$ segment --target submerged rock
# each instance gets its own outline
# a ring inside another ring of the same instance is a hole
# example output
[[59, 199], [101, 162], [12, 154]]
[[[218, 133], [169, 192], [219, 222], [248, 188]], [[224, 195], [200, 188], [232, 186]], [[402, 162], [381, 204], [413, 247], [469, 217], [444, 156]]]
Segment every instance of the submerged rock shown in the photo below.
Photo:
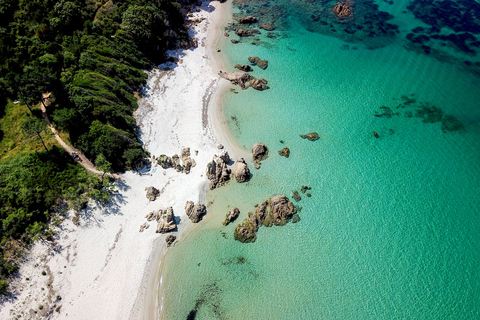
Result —
[[248, 59], [252, 65], [255, 65], [259, 67], [264, 70], [268, 67], [268, 61], [266, 60], [262, 60], [258, 57], [249, 57]]
[[315, 141], [319, 139], [320, 139], [320, 138], [317, 132], [311, 132], [311, 133], [299, 135], [302, 137], [300, 138], [306, 139], [310, 141]]
[[185, 206], [185, 210], [187, 215], [191, 220], [193, 223], [197, 223], [201, 221], [203, 217], [206, 213], [206, 208], [204, 204], [198, 204], [200, 203], [195, 204], [191, 201], [187, 201]]
[[261, 78], [262, 79], [253, 79], [255, 80], [251, 81], [250, 86], [256, 90], [262, 91], [270, 88], [265, 84], [269, 83], [265, 79]]
[[464, 129], [464, 126], [462, 122], [461, 122], [455, 117], [451, 115], [446, 115], [442, 118], [441, 123], [441, 128], [443, 132], [445, 132], [460, 131]]
[[259, 26], [259, 28], [269, 31], [271, 31], [275, 30], [275, 27], [269, 24], [263, 23], [261, 23], [257, 26]]
[[234, 236], [235, 240], [237, 240], [243, 243], [246, 243], [255, 242], [256, 238], [256, 233], [258, 229], [258, 225], [255, 216], [252, 212], [249, 212], [249, 218], [244, 220], [242, 224], [239, 224], [236, 228], [234, 232]]
[[293, 193], [293, 197], [296, 202], [298, 202], [302, 199], [301, 198], [297, 190], [294, 190]]
[[146, 197], [151, 201], [155, 201], [158, 196], [160, 195], [160, 191], [154, 187], [152, 186], [145, 188], [146, 192], [147, 190]]
[[240, 212], [238, 208], [232, 208], [228, 214], [227, 212], [226, 218], [223, 223], [223, 225], [227, 226], [228, 224], [232, 222], [239, 216]]
[[244, 29], [239, 29], [235, 31], [235, 34], [240, 37], [254, 36], [252, 35], [256, 34], [260, 34], [260, 31], [257, 29], [246, 30]]

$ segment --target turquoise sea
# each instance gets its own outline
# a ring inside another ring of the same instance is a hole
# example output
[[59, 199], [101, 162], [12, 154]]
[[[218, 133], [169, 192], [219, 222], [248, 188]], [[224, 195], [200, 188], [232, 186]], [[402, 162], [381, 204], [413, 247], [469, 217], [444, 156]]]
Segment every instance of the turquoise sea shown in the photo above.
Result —
[[[238, 38], [231, 30], [222, 50], [228, 54], [231, 64], [248, 64], [248, 56], [257, 56], [270, 62], [266, 71], [254, 66], [253, 76], [267, 79], [270, 89], [262, 91], [236, 89], [238, 94], [228, 91], [224, 97], [224, 110], [231, 132], [238, 144], [249, 151], [254, 142], [263, 142], [271, 151], [259, 170], [254, 169], [251, 159], [247, 159], [253, 175], [247, 184], [232, 183], [207, 193], [209, 204], [207, 217], [190, 234], [168, 250], [163, 267], [161, 318], [171, 319], [480, 319], [480, 47], [479, 4], [474, 1], [355, 1], [353, 21], [339, 21], [330, 9], [336, 2], [320, 1], [246, 1], [234, 4], [234, 15], [254, 15], [271, 23], [277, 29], [242, 39], [237, 45], [229, 42]], [[293, 201], [292, 193], [303, 185], [311, 186], [311, 198], [300, 192], [300, 222], [279, 227], [260, 227], [255, 243], [243, 244], [233, 239], [234, 228], [262, 201], [277, 194], [285, 194]], [[236, 222], [224, 227], [221, 223], [231, 207], [238, 207], [242, 213]], [[300, 134], [316, 131], [322, 139], [314, 142], [301, 139]], [[286, 146], [292, 151], [288, 160], [276, 152]], [[457, 20], [455, 11], [465, 15]]]

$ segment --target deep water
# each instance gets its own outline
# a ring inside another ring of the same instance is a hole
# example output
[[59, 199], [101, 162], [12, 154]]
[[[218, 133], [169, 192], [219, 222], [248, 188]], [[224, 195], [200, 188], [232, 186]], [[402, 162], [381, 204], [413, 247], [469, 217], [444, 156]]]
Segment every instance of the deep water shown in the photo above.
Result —
[[[279, 6], [270, 16], [264, 15], [278, 29], [233, 44], [228, 41], [224, 48], [233, 64], [247, 64], [249, 55], [270, 61], [265, 71], [255, 66], [252, 76], [268, 79], [269, 91], [237, 90], [238, 94], [227, 92], [224, 99], [225, 117], [238, 144], [248, 150], [256, 141], [266, 144], [271, 151], [259, 170], [254, 169], [251, 159], [247, 159], [254, 177], [246, 184], [231, 183], [209, 193], [208, 219], [200, 224], [191, 234], [169, 250], [165, 261], [162, 290], [162, 317], [169, 319], [256, 319], [480, 319], [480, 76], [478, 72], [479, 52], [474, 40], [460, 41], [458, 37], [478, 39], [476, 1], [447, 1], [442, 5], [454, 11], [466, 3], [473, 4], [472, 23], [458, 25], [443, 16], [418, 17], [423, 1], [401, 1], [391, 2], [357, 1], [355, 10], [364, 11], [361, 17], [383, 19], [373, 36], [352, 32], [347, 23], [337, 23], [328, 10], [335, 2], [246, 1], [240, 16], [265, 12], [274, 5]], [[293, 201], [292, 193], [303, 185], [311, 186], [311, 198], [300, 192], [301, 222], [280, 227], [260, 228], [255, 243], [243, 244], [233, 239], [233, 230], [258, 203], [276, 194], [285, 194]], [[241, 213], [238, 221], [225, 227], [221, 223], [231, 207], [238, 207]], [[408, 35], [417, 27], [417, 33], [429, 37], [441, 34], [449, 38], [418, 39]], [[313, 142], [302, 139], [299, 134], [318, 132], [320, 140]], [[276, 152], [286, 146], [292, 150], [289, 159], [282, 157]], [[426, 11], [441, 15], [444, 11], [434, 10], [437, 2], [431, 1], [434, 8]], [[237, 38], [231, 30], [229, 39]], [[374, 22], [367, 28], [377, 28]]]

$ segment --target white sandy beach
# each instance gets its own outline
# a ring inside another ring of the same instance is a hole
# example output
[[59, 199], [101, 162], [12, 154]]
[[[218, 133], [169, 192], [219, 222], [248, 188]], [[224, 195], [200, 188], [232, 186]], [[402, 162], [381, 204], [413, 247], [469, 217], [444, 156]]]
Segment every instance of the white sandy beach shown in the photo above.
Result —
[[[198, 48], [170, 53], [183, 61], [177, 65], [162, 65], [163, 69], [170, 67], [170, 71], [154, 70], [150, 72], [144, 98], [139, 101], [140, 106], [136, 113], [137, 122], [141, 130], [140, 138], [149, 152], [154, 156], [179, 154], [182, 148], [189, 147], [196, 164], [190, 174], [180, 173], [171, 168], [164, 170], [159, 165], [141, 175], [131, 172], [124, 173], [118, 182], [118, 191], [108, 207], [99, 207], [92, 204], [81, 215], [80, 226], [76, 226], [71, 222], [72, 214], [57, 229], [54, 251], [49, 243], [38, 242], [26, 257], [14, 282], [14, 296], [0, 302], [0, 319], [13, 319], [18, 316], [22, 319], [151, 319], [156, 317], [156, 308], [159, 264], [167, 249], [165, 243], [166, 234], [155, 234], [156, 222], [150, 222], [150, 228], [140, 233], [140, 225], [146, 222], [145, 215], [151, 211], [172, 206], [176, 217], [180, 219], [177, 231], [172, 233], [181, 242], [181, 235], [191, 224], [184, 210], [186, 201], [202, 202], [208, 182], [205, 175], [206, 165], [218, 151], [217, 145], [222, 143], [234, 158], [235, 153], [227, 136], [222, 134], [222, 125], [211, 123], [221, 119], [212, 105], [219, 99], [214, 97], [214, 93], [227, 84], [216, 75], [221, 68], [216, 60], [215, 46], [222, 33], [219, 27], [225, 23], [227, 5], [216, 2], [204, 2], [201, 12], [194, 12], [192, 19], [203, 17], [207, 18], [192, 29], [198, 41]], [[145, 189], [150, 185], [162, 191], [160, 197], [151, 203], [145, 196]]]

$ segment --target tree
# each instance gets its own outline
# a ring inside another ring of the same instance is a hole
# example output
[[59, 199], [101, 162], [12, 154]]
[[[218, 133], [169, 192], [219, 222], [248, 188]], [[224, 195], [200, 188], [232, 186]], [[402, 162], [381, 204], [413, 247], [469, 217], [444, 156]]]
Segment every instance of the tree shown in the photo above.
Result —
[[28, 136], [31, 136], [36, 134], [41, 141], [46, 151], [48, 152], [48, 148], [46, 146], [40, 133], [46, 130], [47, 126], [46, 122], [42, 120], [35, 118], [31, 117], [25, 121], [22, 125], [22, 132]]
[[98, 168], [102, 171], [103, 171], [102, 179], [102, 183], [104, 178], [104, 177], [107, 172], [112, 172], [112, 166], [110, 162], [106, 160], [105, 156], [103, 154], [99, 154], [96, 159], [95, 163]]

